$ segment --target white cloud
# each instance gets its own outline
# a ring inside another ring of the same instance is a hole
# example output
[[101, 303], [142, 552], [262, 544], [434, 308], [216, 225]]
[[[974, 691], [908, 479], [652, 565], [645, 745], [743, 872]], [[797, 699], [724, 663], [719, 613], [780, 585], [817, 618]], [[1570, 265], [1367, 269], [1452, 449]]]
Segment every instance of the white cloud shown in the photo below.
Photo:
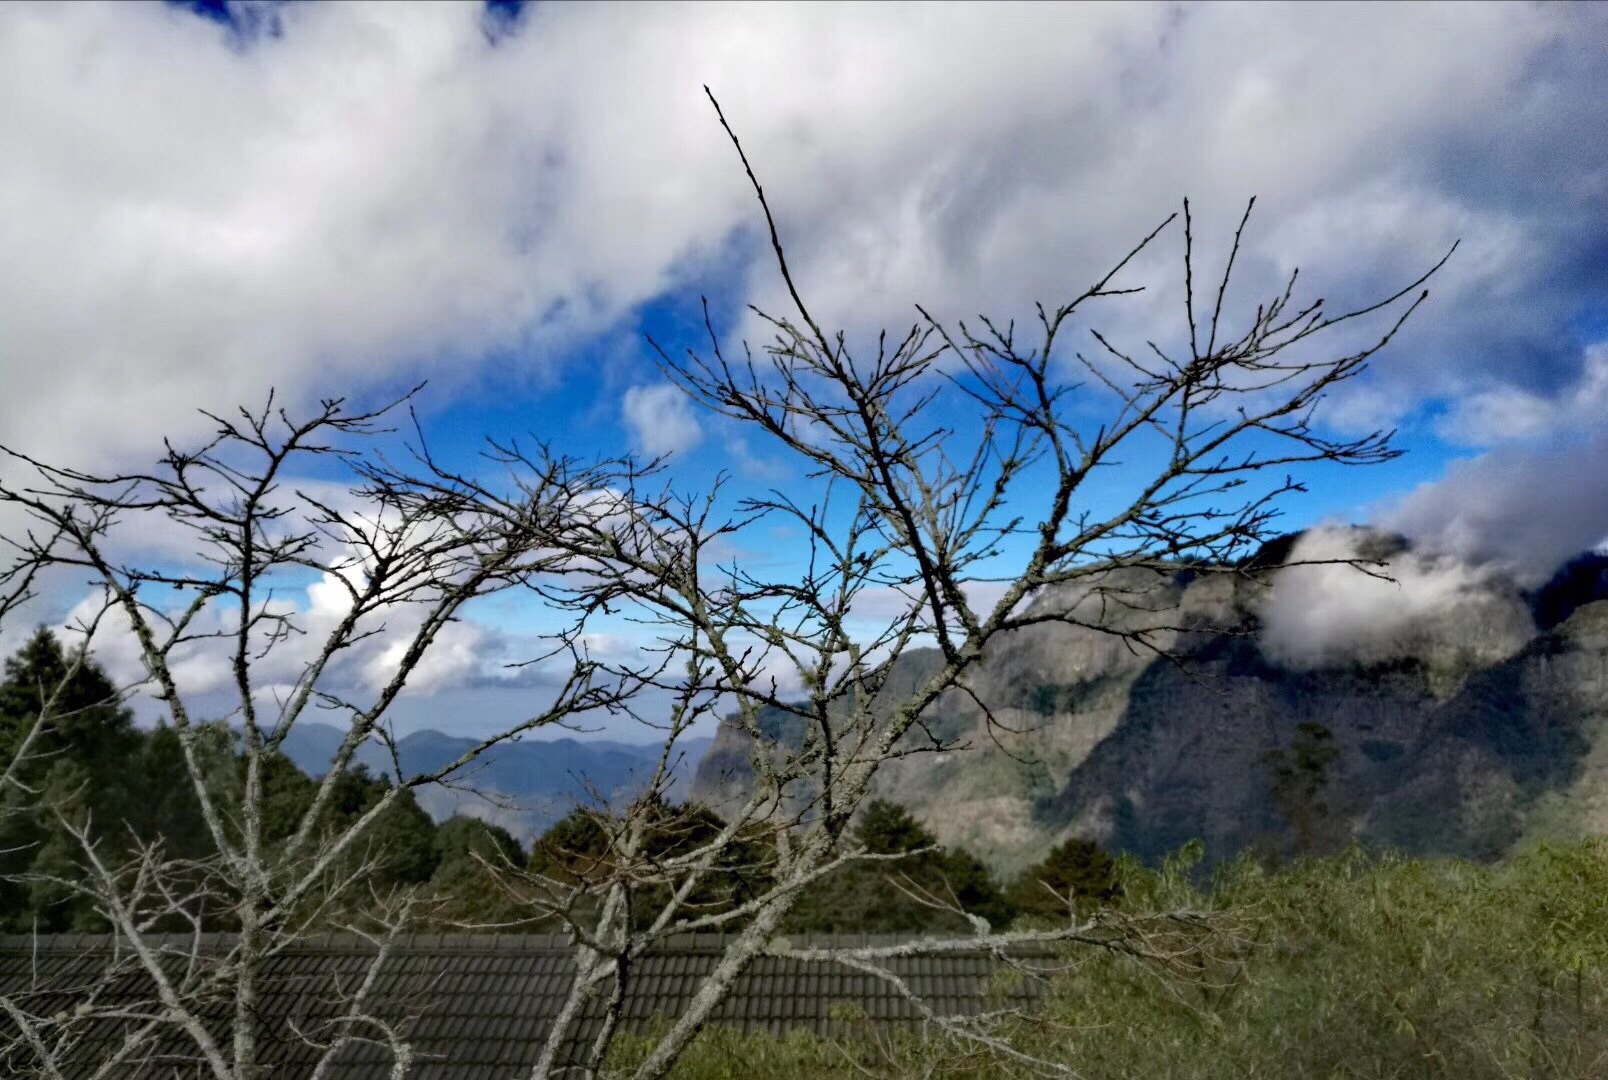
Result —
[[690, 450], [702, 440], [702, 429], [686, 394], [674, 385], [665, 383], [651, 386], [635, 386], [628, 389], [622, 398], [622, 416], [636, 447], [653, 457]]
[[1471, 561], [1494, 564], [1527, 585], [1540, 584], [1564, 561], [1608, 540], [1608, 430], [1559, 446], [1541, 448], [1501, 447], [1471, 459], [1453, 463], [1439, 480], [1419, 486], [1383, 510], [1377, 520], [1423, 544]]
[[[268, 648], [262, 635], [254, 636], [251, 676], [260, 702], [277, 687], [282, 698], [296, 685], [349, 608], [348, 594], [332, 574], [325, 574], [299, 591], [282, 585], [268, 605], [273, 612], [288, 617], [299, 631]], [[517, 676], [501, 667], [510, 660], [509, 642], [496, 631], [470, 617], [446, 625], [408, 681], [408, 693], [424, 696], [478, 682], [517, 681]], [[320, 684], [324, 689], [361, 700], [378, 692], [395, 674], [412, 635], [422, 626], [423, 611], [412, 605], [397, 605], [376, 613], [359, 624], [359, 633], [373, 633], [335, 656]], [[239, 704], [231, 661], [235, 620], [234, 609], [213, 603], [192, 626], [192, 633], [221, 635], [180, 646], [172, 655], [171, 668], [177, 685], [192, 707], [233, 710]], [[97, 660], [121, 686], [141, 682], [146, 677], [137, 642], [122, 609], [113, 609], [102, 621], [92, 645]], [[100, 607], [96, 597], [85, 597], [61, 621], [68, 632]]]
[[[311, 578], [287, 574], [259, 583], [257, 609], [290, 627], [281, 637], [271, 636], [279, 624], [263, 621], [253, 630], [249, 648], [253, 700], [263, 709], [287, 700], [312, 668], [329, 639], [350, 612], [354, 596], [348, 584], [360, 586], [373, 558], [362, 546], [345, 547], [334, 534], [325, 539], [318, 557], [328, 569]], [[552, 683], [552, 672], [540, 666], [517, 666], [551, 650], [552, 644], [532, 633], [510, 634], [488, 619], [490, 604], [483, 598], [466, 604], [453, 620], [438, 628], [426, 653], [409, 675], [404, 694], [414, 700], [467, 689], [494, 687], [529, 691]], [[422, 594], [369, 611], [356, 624], [347, 643], [330, 657], [319, 679], [319, 690], [366, 707], [395, 677], [410, 645], [426, 623], [428, 595]], [[205, 720], [233, 714], [242, 706], [232, 664], [240, 608], [231, 596], [209, 600], [188, 625], [187, 640], [171, 651], [170, 670], [192, 716]], [[168, 567], [195, 566], [197, 536], [162, 517], [145, 513], [113, 528], [105, 544], [110, 551], [138, 551]], [[121, 686], [145, 683], [146, 670], [135, 634], [122, 608], [114, 606], [100, 619], [91, 647], [98, 661]], [[371, 520], [388, 513], [343, 487], [327, 481], [285, 479], [283, 487], [307, 491], [351, 520]], [[88, 625], [102, 608], [98, 591], [84, 595], [81, 575], [71, 578], [75, 602], [55, 623], [72, 640], [82, 640], [77, 628]], [[276, 522], [282, 527], [305, 529], [310, 508], [282, 500], [276, 507], [293, 512]], [[174, 593], [167, 604], [147, 589], [141, 598], [175, 617], [193, 594]], [[19, 618], [4, 627], [0, 645], [13, 649], [30, 620]], [[63, 593], [59, 585], [24, 614], [30, 617], [49, 612], [48, 600]], [[152, 522], [140, 519], [155, 518], [157, 543], [150, 543]]]
[[[1453, 401], [1445, 430], [1475, 442], [1530, 437], [1578, 421], [1604, 400], [1599, 352], [1576, 389], [1559, 390], [1560, 335], [1605, 294], [1588, 256], [1607, 240], [1599, 211], [1608, 146], [1578, 134], [1608, 125], [1608, 16], [1601, 5], [1193, 6], [645, 7], [609, 14], [589, 5], [533, 5], [520, 31], [488, 44], [474, 5], [286, 4], [281, 34], [241, 48], [224, 29], [169, 5], [8, 5], [0, 13], [0, 242], [0, 442], [95, 466], [200, 430], [196, 407], [227, 408], [276, 384], [290, 401], [373, 390], [424, 374], [466, 387], [486, 352], [526, 357], [532, 374], [734, 251], [760, 255], [735, 275], [744, 299], [785, 312], [747, 183], [700, 90], [713, 86], [767, 185], [798, 280], [827, 326], [902, 328], [918, 300], [939, 313], [1015, 313], [1077, 293], [1186, 193], [1194, 198], [1203, 264], [1222, 256], [1243, 199], [1261, 197], [1230, 304], [1274, 287], [1295, 260], [1335, 304], [1405, 280], [1460, 235], [1465, 243], [1425, 313], [1375, 374], [1336, 398], [1333, 418], [1348, 427], [1390, 425], [1430, 394]], [[1545, 562], [1600, 528], [1602, 443], [1583, 440], [1546, 458], [1510, 450], [1452, 470], [1445, 484], [1409, 495], [1392, 521], [1470, 559]], [[702, 435], [693, 411], [667, 386], [634, 386], [621, 398], [625, 424], [649, 453], [687, 449]], [[1107, 311], [1115, 330], [1164, 342], [1180, 334], [1174, 246], [1131, 275], [1160, 288]], [[501, 646], [493, 629], [466, 624], [429, 678], [439, 688], [488, 677]], [[352, 676], [383, 674], [383, 649], [353, 657]], [[323, 618], [312, 594], [298, 600], [306, 619]], [[198, 660], [197, 686], [217, 675]]]
[[[1533, 632], [1528, 615], [1511, 589], [1491, 569], [1431, 551], [1411, 550], [1389, 553], [1380, 578], [1345, 564], [1294, 566], [1278, 571], [1261, 607], [1261, 647], [1268, 656], [1287, 667], [1303, 669], [1360, 662], [1377, 663], [1405, 655], [1432, 656], [1435, 647], [1470, 650], [1487, 662], [1511, 655]], [[1381, 537], [1357, 529], [1319, 528], [1304, 534], [1291, 553], [1292, 563], [1379, 557], [1365, 550], [1367, 543], [1380, 544]]]
[[1550, 395], [1513, 387], [1492, 388], [1473, 393], [1459, 401], [1438, 426], [1442, 436], [1473, 446], [1520, 440], [1538, 439], [1608, 427], [1608, 343], [1596, 343], [1583, 350], [1580, 375], [1569, 385]]
[[[0, 17], [0, 257], [12, 270], [0, 284], [0, 431], [39, 453], [99, 461], [194, 427], [193, 408], [257, 399], [269, 381], [301, 400], [427, 373], [451, 382], [494, 346], [533, 358], [617, 322], [716, 255], [735, 230], [755, 230], [755, 207], [699, 87], [714, 85], [767, 182], [800, 280], [825, 322], [857, 328], [903, 323], [918, 299], [943, 312], [1014, 311], [1073, 292], [1186, 192], [1202, 211], [1202, 249], [1219, 253], [1242, 198], [1260, 193], [1264, 244], [1246, 253], [1245, 285], [1271, 284], [1286, 258], [1312, 259], [1339, 296], [1398, 278], [1461, 230], [1477, 254], [1448, 271], [1452, 295], [1433, 325], [1467, 324], [1468, 341], [1515, 335], [1508, 321], [1554, 319], [1592, 285], [1534, 281], [1558, 250], [1589, 248], [1603, 150], [1572, 133], [1597, 128], [1605, 20], [1589, 7], [1396, 5], [1386, 8], [1150, 5], [859, 7], [641, 7], [622, 18], [585, 5], [536, 5], [519, 31], [490, 45], [475, 5], [290, 4], [278, 11], [283, 33], [241, 48], [224, 28], [168, 5], [9, 5]], [[1462, 390], [1487, 369], [1498, 384], [1530, 378], [1507, 361], [1474, 355], [1453, 371], [1439, 336], [1425, 334], [1392, 367], [1392, 386]], [[1175, 313], [1140, 301], [1120, 321], [1175, 334]], [[748, 286], [754, 300], [779, 300], [772, 272], [760, 261]], [[1512, 207], [1491, 206], [1488, 191], [1524, 189]], [[1486, 181], [1467, 184], [1470, 147]], [[1557, 162], [1539, 188], [1533, 161]]]
[[1495, 447], [1483, 453], [1450, 463], [1441, 477], [1379, 503], [1372, 518], [1383, 527], [1405, 534], [1423, 547], [1496, 569], [1528, 587], [1544, 582], [1564, 561], [1608, 541], [1608, 346], [1597, 342], [1580, 353], [1579, 373], [1569, 382], [1546, 393], [1511, 386], [1483, 388], [1458, 401], [1436, 425], [1443, 438], [1468, 445]]

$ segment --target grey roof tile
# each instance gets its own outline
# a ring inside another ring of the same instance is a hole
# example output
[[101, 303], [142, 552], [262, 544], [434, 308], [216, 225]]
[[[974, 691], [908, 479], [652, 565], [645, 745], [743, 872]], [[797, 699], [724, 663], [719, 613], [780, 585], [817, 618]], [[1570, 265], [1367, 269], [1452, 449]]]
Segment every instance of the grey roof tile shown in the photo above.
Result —
[[[399, 1023], [414, 1045], [420, 1078], [513, 1076], [532, 1064], [566, 994], [572, 966], [567, 944], [558, 936], [422, 935], [400, 941], [375, 983], [370, 1004], [377, 1015]], [[829, 964], [761, 956], [737, 982], [733, 995], [717, 1010], [716, 1021], [744, 1030], [782, 1031], [801, 1026], [826, 1035], [844, 1029], [842, 1003], [876, 1023], [917, 1022], [918, 1014], [887, 982]], [[287, 1077], [309, 1073], [318, 1052], [297, 1036], [291, 1022], [312, 1033], [337, 1014], [339, 996], [355, 991], [368, 969], [372, 946], [349, 935], [301, 942], [266, 961], [263, 978], [262, 1020], [264, 1059]], [[110, 955], [108, 938], [73, 934], [54, 938], [0, 937], [0, 991], [51, 1012], [79, 1001]], [[636, 963], [623, 1014], [626, 1029], [640, 1032], [677, 1014], [718, 960], [721, 936], [678, 935]], [[889, 965], [943, 1013], [977, 1012], [1000, 961], [982, 955], [950, 954], [939, 957], [899, 960]], [[340, 1053], [334, 1075], [339, 1080], [376, 1080], [389, 1070], [388, 1050], [372, 1043], [351, 1043]], [[150, 1059], [126, 1073], [131, 1080], [173, 1076], [187, 1044], [175, 1031]], [[122, 1021], [106, 1019], [85, 1032], [83, 1068], [68, 1076], [87, 1075], [96, 1052], [121, 1038]], [[134, 1001], [150, 996], [146, 977], [132, 965], [112, 982], [107, 1000]], [[581, 1055], [600, 1025], [605, 1002], [594, 1000], [569, 1040], [567, 1056]], [[888, 937], [845, 935], [834, 938], [795, 939], [794, 944], [827, 947], [887, 943]], [[186, 965], [193, 940], [176, 937], [161, 942], [176, 978]], [[1044, 992], [1040, 980], [1019, 980], [1007, 990], [1012, 1003], [1029, 1003]], [[230, 1014], [221, 999], [204, 1009], [205, 1022], [224, 1038]], [[205, 959], [220, 956], [234, 941], [227, 935], [207, 935]], [[0, 1060], [0, 1073], [16, 1072], [15, 1063]]]

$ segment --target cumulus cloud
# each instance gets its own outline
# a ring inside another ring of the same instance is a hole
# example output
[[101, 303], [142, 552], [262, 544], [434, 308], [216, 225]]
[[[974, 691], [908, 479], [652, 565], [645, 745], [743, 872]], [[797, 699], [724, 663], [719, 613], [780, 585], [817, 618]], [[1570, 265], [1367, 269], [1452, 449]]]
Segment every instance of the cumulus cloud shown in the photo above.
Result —
[[[282, 567], [273, 579], [259, 582], [255, 610], [262, 614], [248, 646], [253, 699], [270, 721], [277, 704], [288, 701], [350, 611], [354, 592], [373, 569], [373, 550], [330, 531], [303, 553], [328, 568], [315, 575]], [[431, 646], [409, 676], [404, 695], [412, 700], [474, 689], [549, 690], [569, 675], [550, 664], [528, 662], [551, 651], [552, 643], [532, 633], [512, 634], [495, 623], [494, 601], [487, 597], [470, 602], [435, 632]], [[147, 673], [135, 632], [120, 605], [105, 610], [100, 590], [86, 592], [82, 571], [58, 572], [56, 581], [0, 631], [0, 652], [15, 648], [34, 618], [57, 626], [67, 640], [81, 640], [80, 628], [96, 625], [91, 647], [97, 660], [121, 686], [145, 684]], [[428, 594], [420, 593], [367, 612], [354, 626], [348, 642], [330, 657], [319, 678], [319, 690], [364, 707], [393, 680], [429, 612]], [[187, 624], [186, 638], [169, 654], [170, 670], [192, 716], [206, 720], [235, 714], [242, 705], [232, 666], [240, 606], [231, 595], [206, 601]], [[165, 514], [142, 514], [113, 526], [101, 544], [114, 562], [209, 574], [197, 561], [215, 560], [223, 553]], [[280, 491], [300, 491], [349, 521], [396, 528], [393, 511], [334, 481], [284, 477]], [[295, 532], [312, 529], [312, 508], [298, 498], [271, 500], [279, 515], [264, 528]], [[191, 593], [164, 593], [151, 586], [140, 597], [172, 618], [187, 608]]]
[[[756, 226], [750, 195], [699, 88], [714, 85], [768, 183], [801, 282], [828, 323], [864, 328], [907, 319], [916, 300], [942, 312], [1009, 311], [1073, 292], [1187, 191], [1203, 214], [1202, 252], [1220, 255], [1243, 197], [1260, 193], [1265, 217], [1242, 264], [1247, 288], [1271, 283], [1297, 258], [1326, 273], [1324, 291], [1342, 299], [1419, 268], [1460, 234], [1477, 256], [1455, 261], [1440, 284], [1444, 300], [1386, 371], [1378, 406], [1507, 386], [1548, 393], [1571, 319], [1604, 291], [1590, 258], [1605, 239], [1599, 199], [1608, 147], [1577, 134], [1607, 126], [1608, 20], [1595, 6], [1403, 5], [1375, 9], [1153, 5], [817, 9], [642, 6], [622, 20], [583, 5], [535, 5], [513, 32], [488, 36], [476, 5], [296, 4], [278, 10], [279, 33], [250, 39], [170, 5], [10, 5], [0, 17], [1, 258], [14, 269], [0, 285], [0, 425], [8, 440], [49, 455], [101, 460], [187, 427], [195, 407], [255, 399], [271, 380], [292, 398], [370, 387], [427, 372], [451, 381], [486, 355], [554, 356], [697, 274]], [[783, 308], [770, 268], [758, 260], [745, 297]], [[1121, 318], [1148, 329], [1159, 308], [1139, 300]]]
[[1608, 343], [1594, 343], [1583, 350], [1579, 374], [1575, 381], [1549, 394], [1516, 387], [1503, 387], [1481, 390], [1461, 399], [1437, 426], [1444, 437], [1467, 444], [1478, 445], [1555, 437], [1559, 432], [1575, 432], [1608, 427]]
[[1510, 585], [1488, 567], [1477, 566], [1451, 555], [1418, 550], [1390, 551], [1385, 538], [1366, 529], [1323, 528], [1311, 530], [1298, 541], [1291, 554], [1291, 562], [1387, 557], [1386, 580], [1343, 564], [1291, 566], [1278, 571], [1261, 608], [1261, 646], [1266, 655], [1289, 668], [1306, 669], [1357, 663], [1378, 663], [1409, 654], [1424, 658], [1438, 650], [1470, 653], [1487, 662], [1513, 654], [1533, 632], [1529, 616]]
[[1578, 376], [1545, 393], [1511, 386], [1485, 389], [1464, 398], [1439, 421], [1440, 433], [1451, 441], [1496, 448], [1450, 464], [1440, 477], [1379, 505], [1372, 518], [1384, 527], [1407, 535], [1419, 546], [1500, 570], [1528, 588], [1545, 581], [1563, 562], [1585, 551], [1608, 543], [1608, 345], [1599, 342], [1582, 350]]
[[628, 389], [622, 398], [622, 417], [636, 447], [652, 457], [689, 450], [701, 441], [702, 429], [686, 394], [674, 385], [665, 383], [649, 386], [634, 386]]
[[[300, 589], [281, 588], [266, 606], [273, 614], [287, 616], [299, 631], [268, 647], [265, 637], [254, 640], [252, 678], [259, 707], [287, 699], [349, 607], [348, 592], [330, 573]], [[442, 627], [434, 644], [409, 679], [408, 694], [422, 697], [473, 686], [530, 686], [539, 681], [532, 670], [508, 668], [508, 663], [528, 658], [517, 653], [519, 644], [493, 627], [468, 617]], [[396, 605], [362, 621], [358, 631], [373, 633], [335, 656], [319, 684], [328, 691], [357, 700], [371, 698], [395, 676], [410, 639], [422, 623], [422, 612], [410, 605]], [[212, 604], [192, 626], [192, 634], [221, 636], [186, 643], [175, 650], [170, 660], [176, 684], [193, 709], [231, 711], [239, 706], [232, 664], [234, 613], [228, 608]], [[133, 685], [146, 679], [138, 644], [122, 609], [113, 609], [102, 619], [91, 645], [97, 660], [120, 685]], [[97, 597], [84, 597], [62, 620], [61, 629], [74, 641], [73, 631], [100, 609]], [[530, 655], [539, 650], [528, 643]]]
[[1420, 486], [1380, 513], [1379, 521], [1425, 545], [1473, 561], [1499, 566], [1527, 586], [1543, 582], [1560, 564], [1583, 551], [1608, 544], [1608, 429], [1558, 448], [1501, 447], [1474, 458], [1453, 463], [1441, 479]]
[[[719, 272], [743, 300], [786, 313], [747, 184], [701, 93], [711, 84], [765, 180], [799, 282], [823, 322], [855, 332], [904, 323], [917, 301], [941, 315], [1027, 314], [1030, 303], [1074, 296], [1187, 193], [1194, 199], [1202, 264], [1223, 257], [1243, 199], [1256, 193], [1259, 209], [1229, 300], [1252, 305], [1297, 263], [1334, 306], [1410, 279], [1460, 237], [1465, 247], [1435, 283], [1436, 297], [1369, 379], [1341, 389], [1328, 418], [1345, 429], [1392, 425], [1433, 397], [1449, 403], [1442, 431], [1475, 445], [1533, 437], [1582, 418], [1603, 399], [1600, 352], [1580, 358], [1578, 319], [1608, 301], [1600, 264], [1608, 143], [1578, 135], [1608, 126], [1608, 8], [1598, 5], [1230, 6], [638, 7], [622, 18], [585, 5], [532, 5], [516, 27], [488, 36], [477, 4], [285, 4], [275, 34], [249, 38], [171, 5], [10, 4], [0, 14], [0, 260], [0, 440], [50, 458], [95, 467], [197, 432], [196, 407], [226, 408], [276, 385], [288, 401], [374, 392], [429, 374], [442, 394], [469, 387], [490, 356], [537, 376], [601, 334], [628, 328], [646, 304]], [[1443, 550], [1478, 560], [1543, 561], [1598, 537], [1602, 442], [1580, 439], [1542, 452], [1494, 451], [1405, 498], [1390, 521]], [[1179, 335], [1177, 250], [1132, 267], [1131, 282], [1165, 285], [1109, 310], [1109, 326], [1126, 341]], [[665, 386], [635, 385], [621, 397], [623, 426], [648, 453], [688, 449], [703, 432]], [[441, 661], [440, 686], [485, 672], [496, 642], [466, 638]]]

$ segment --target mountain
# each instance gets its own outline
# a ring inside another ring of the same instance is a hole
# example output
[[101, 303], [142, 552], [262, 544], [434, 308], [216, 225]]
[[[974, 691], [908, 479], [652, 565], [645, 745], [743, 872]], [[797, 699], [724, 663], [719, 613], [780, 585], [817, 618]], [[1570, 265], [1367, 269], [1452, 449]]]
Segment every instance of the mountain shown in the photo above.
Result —
[[[580, 803], [626, 799], [640, 791], [657, 764], [660, 745], [564, 738], [503, 743], [485, 752], [473, 765], [454, 776], [452, 788], [434, 784], [418, 789], [419, 804], [438, 821], [462, 812], [501, 824], [523, 842], [544, 831]], [[402, 737], [396, 745], [403, 775], [433, 772], [448, 765], [477, 744], [477, 740], [426, 729]], [[300, 769], [315, 777], [324, 774], [345, 733], [332, 726], [307, 722], [296, 726], [283, 745], [284, 752]], [[712, 739], [682, 739], [672, 776], [671, 798], [684, 798], [693, 770]], [[355, 759], [374, 773], [393, 774], [396, 770], [385, 748], [371, 740], [360, 747]]]
[[[1263, 552], [1270, 582], [1182, 567], [1164, 580], [1143, 580], [1148, 571], [1109, 576], [1095, 587], [1047, 592], [1032, 604], [1064, 608], [1126, 628], [1173, 626], [1156, 637], [1172, 658], [1131, 649], [1120, 637], [1062, 623], [1032, 626], [995, 641], [968, 684], [1000, 721], [997, 743], [972, 696], [951, 692], [932, 709], [927, 727], [968, 747], [948, 754], [917, 754], [887, 763], [879, 773], [874, 794], [908, 805], [945, 843], [965, 845], [1008, 874], [1038, 859], [1054, 843], [1074, 834], [1153, 860], [1197, 837], [1214, 861], [1248, 848], [1286, 855], [1335, 849], [1353, 840], [1419, 852], [1493, 856], [1530, 837], [1608, 831], [1608, 558], [1584, 556], [1539, 590], [1526, 590], [1499, 573], [1413, 552], [1400, 538], [1358, 531], [1344, 542], [1390, 559], [1393, 584], [1345, 568], [1283, 567], [1299, 537]], [[717, 808], [742, 794], [752, 777], [748, 736], [725, 724], [699, 768], [691, 794]], [[902, 656], [896, 680], [908, 687], [932, 670], [938, 658], [925, 649]], [[1129, 606], [1107, 602], [1125, 589], [1143, 590], [1147, 603]], [[780, 738], [795, 737], [773, 718]]]

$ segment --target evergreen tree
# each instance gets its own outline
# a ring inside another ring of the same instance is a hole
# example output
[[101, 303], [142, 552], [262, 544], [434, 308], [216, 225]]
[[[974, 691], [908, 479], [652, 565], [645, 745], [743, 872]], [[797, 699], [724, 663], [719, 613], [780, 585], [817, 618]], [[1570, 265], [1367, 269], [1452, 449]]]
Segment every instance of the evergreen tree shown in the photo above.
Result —
[[1304, 722], [1298, 725], [1295, 736], [1288, 747], [1271, 752], [1265, 757], [1272, 774], [1270, 794], [1275, 805], [1294, 832], [1296, 853], [1303, 855], [1316, 853], [1330, 809], [1325, 797], [1331, 777], [1331, 768], [1339, 755], [1331, 730], [1318, 722]]
[[515, 839], [504, 827], [461, 814], [441, 823], [434, 831], [435, 869], [428, 886], [434, 903], [432, 914], [437, 921], [472, 928], [512, 924], [530, 914], [513, 901], [493, 876], [496, 867], [520, 867], [524, 860], [524, 853]]
[[[579, 807], [553, 826], [535, 842], [528, 865], [530, 872], [563, 883], [590, 882], [597, 886], [609, 880], [617, 857], [615, 847], [621, 823], [590, 808]], [[742, 904], [768, 888], [774, 853], [767, 843], [739, 838], [728, 850], [722, 863], [706, 872], [685, 900], [684, 912], [689, 916], [711, 913]], [[641, 854], [650, 864], [695, 850], [715, 838], [725, 826], [721, 819], [706, 807], [697, 804], [677, 805], [655, 798], [637, 808], [643, 827]], [[669, 899], [668, 889], [652, 883], [638, 887], [632, 897], [633, 910], [653, 910]]]
[[11, 929], [49, 931], [96, 928], [99, 919], [63, 885], [32, 879], [39, 874], [69, 880], [81, 872], [79, 844], [65, 828], [63, 819], [78, 827], [89, 821], [97, 835], [107, 837], [110, 858], [128, 843], [128, 826], [136, 824], [139, 802], [134, 791], [140, 737], [112, 682], [91, 658], [66, 651], [53, 633], [42, 627], [4, 664], [5, 678], [0, 683], [0, 767], [10, 765], [35, 725], [41, 724], [16, 772], [17, 783], [0, 794], [0, 922]]
[[1023, 872], [1008, 890], [1008, 897], [1013, 907], [1021, 914], [1064, 920], [1069, 914], [1069, 901], [1081, 916], [1118, 898], [1121, 891], [1116, 879], [1116, 863], [1097, 843], [1074, 836], [1054, 847], [1043, 861]]
[[136, 829], [143, 839], [150, 841], [160, 838], [169, 856], [181, 859], [201, 859], [215, 853], [215, 846], [203, 820], [201, 808], [188, 772], [177, 732], [166, 723], [144, 734], [136, 769], [140, 795]]
[[119, 755], [128, 753], [137, 742], [131, 711], [122, 705], [114, 685], [92, 658], [85, 657], [75, 672], [70, 670], [78, 657], [64, 649], [54, 633], [42, 626], [4, 665], [5, 677], [0, 684], [0, 761], [9, 762], [22, 738], [51, 698], [51, 718], [33, 752], [42, 757], [68, 752], [97, 767], [101, 779], [112, 776], [120, 766]]
[[596, 864], [606, 856], [610, 841], [608, 831], [600, 814], [588, 807], [577, 807], [554, 824], [534, 842], [528, 862], [528, 869], [534, 874], [546, 875], [561, 881], [575, 881], [596, 874]]
[[900, 860], [853, 863], [829, 875], [820, 888], [808, 892], [789, 915], [789, 928], [796, 932], [911, 932], [968, 928], [964, 920], [922, 901], [923, 894], [946, 903], [958, 902], [965, 911], [985, 917], [995, 928], [1008, 922], [1013, 912], [984, 864], [965, 849], [944, 849], [937, 845], [936, 837], [905, 808], [886, 800], [874, 800], [865, 806], [855, 827], [855, 837], [869, 854], [908, 856]]
[[[368, 825], [359, 840], [329, 873], [330, 886], [350, 884], [362, 870], [364, 893], [371, 889], [382, 894], [396, 887], [427, 884], [436, 869], [435, 824], [419, 805], [410, 788], [399, 792], [387, 809]], [[392, 786], [388, 776], [372, 776], [362, 763], [338, 776], [328, 812], [330, 834], [345, 833], [384, 797]], [[297, 770], [286, 761], [285, 772], [287, 791], [286, 821], [293, 826], [309, 803], [316, 785], [309, 779], [304, 786], [290, 776]], [[296, 790], [306, 790], [306, 802], [296, 805]], [[364, 898], [353, 893], [352, 901], [361, 903]]]
[[901, 854], [936, 845], [936, 837], [928, 830], [905, 808], [888, 800], [876, 799], [866, 805], [854, 830], [856, 837], [868, 852], [876, 854]]
[[438, 871], [449, 864], [472, 859], [476, 856], [496, 862], [505, 861], [512, 865], [521, 865], [525, 855], [518, 841], [502, 826], [468, 815], [457, 815], [436, 826], [434, 840]]

